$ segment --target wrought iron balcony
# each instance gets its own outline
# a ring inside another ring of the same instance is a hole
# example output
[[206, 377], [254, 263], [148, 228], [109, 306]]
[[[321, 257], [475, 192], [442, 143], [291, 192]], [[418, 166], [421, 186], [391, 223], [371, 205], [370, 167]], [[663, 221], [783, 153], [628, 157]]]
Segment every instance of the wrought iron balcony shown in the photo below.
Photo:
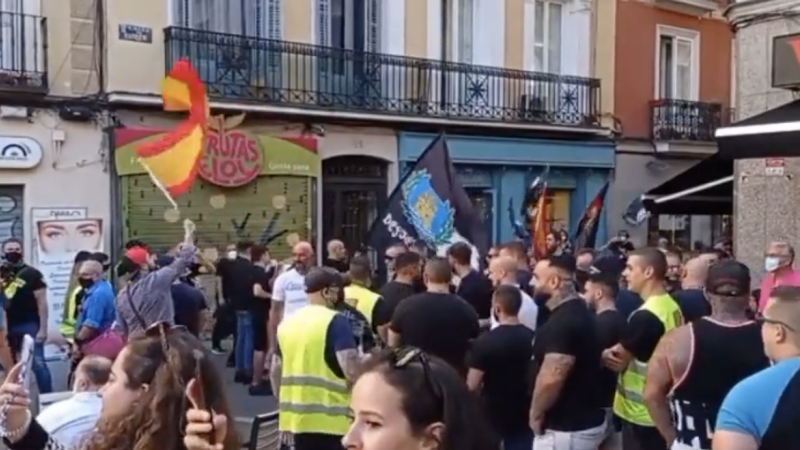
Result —
[[39, 93], [43, 94], [48, 92], [47, 60], [47, 33], [46, 18], [38, 16], [9, 12], [0, 11], [0, 91], [13, 92]]
[[719, 103], [714, 103], [671, 99], [651, 100], [651, 111], [652, 139], [659, 141], [686, 141], [713, 142], [716, 130], [726, 122], [723, 118], [723, 106]]
[[227, 34], [170, 26], [165, 30], [166, 66], [182, 58], [188, 58], [196, 67], [212, 98], [222, 100], [271, 104], [299, 108], [419, 117], [421, 121], [436, 118], [528, 124], [542, 124], [589, 127], [598, 125], [600, 82], [596, 79], [512, 70], [466, 64], [382, 54]]

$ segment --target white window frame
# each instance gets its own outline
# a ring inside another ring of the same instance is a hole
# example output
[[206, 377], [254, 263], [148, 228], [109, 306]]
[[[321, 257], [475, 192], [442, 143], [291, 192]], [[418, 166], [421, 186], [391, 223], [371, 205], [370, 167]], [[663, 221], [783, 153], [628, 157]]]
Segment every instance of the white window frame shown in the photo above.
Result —
[[[41, 14], [41, 0], [0, 0], [0, 11], [10, 14], [3, 14], [0, 18], [0, 32], [2, 44], [0, 54], [0, 70], [16, 71], [21, 70], [28, 72], [37, 72], [44, 69], [44, 35], [38, 18]], [[26, 48], [24, 62], [22, 58], [22, 44], [31, 48]], [[25, 30], [23, 34], [19, 34], [21, 30]], [[19, 16], [12, 16], [11, 14], [19, 14]], [[40, 48], [34, 48], [40, 43]]]
[[[699, 101], [700, 68], [700, 35], [699, 31], [658, 24], [656, 25], [655, 45], [655, 74], [654, 99], [661, 99], [660, 87], [661, 77], [660, 69], [661, 57], [661, 47], [660, 42], [662, 36], [666, 36], [671, 37], [677, 40], [683, 40], [690, 41], [692, 45], [690, 87], [688, 101]], [[673, 80], [677, 79], [673, 74]]]
[[[564, 42], [563, 38], [565, 22], [565, 15], [567, 11], [568, 2], [563, 0], [533, 0], [531, 3], [531, 23], [530, 46], [530, 70], [538, 72], [560, 74], [563, 68], [563, 48]], [[551, 4], [556, 4], [560, 6], [561, 10], [561, 18], [560, 16], [561, 30], [558, 39], [559, 69], [554, 71], [549, 68], [548, 47], [550, 47], [549, 36], [549, 13]], [[544, 27], [543, 34], [543, 42], [540, 46], [535, 40], [536, 32], [535, 28], [537, 19], [536, 14], [536, 3], [542, 3], [546, 17], [544, 17], [542, 22]], [[535, 66], [536, 60], [534, 56], [537, 48], [542, 47], [544, 51], [544, 57], [542, 62], [544, 67], [538, 68]]]
[[[255, 33], [241, 33], [228, 30], [216, 28], [210, 31], [225, 33], [238, 34], [246, 34], [250, 36], [279, 40], [283, 39], [284, 8], [285, 0], [246, 0], [250, 2], [259, 2], [264, 17], [254, 19], [256, 27]], [[182, 2], [191, 3], [193, 0], [168, 0], [168, 21], [170, 25], [185, 27], [190, 27], [190, 25], [178, 12], [181, 8]], [[279, 17], [277, 21], [269, 15], [271, 11], [273, 12], [277, 11]], [[212, 0], [216, 3], [217, 0]]]

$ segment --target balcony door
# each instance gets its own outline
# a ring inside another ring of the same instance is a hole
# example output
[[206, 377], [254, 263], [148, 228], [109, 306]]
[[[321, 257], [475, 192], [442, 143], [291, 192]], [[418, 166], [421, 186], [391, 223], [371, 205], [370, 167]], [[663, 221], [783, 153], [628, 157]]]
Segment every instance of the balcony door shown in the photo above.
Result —
[[252, 98], [252, 90], [258, 90], [258, 95], [268, 101], [271, 88], [279, 87], [281, 80], [281, 54], [275, 43], [267, 41], [257, 42], [258, 38], [277, 40], [282, 38], [282, 0], [229, 0], [224, 2], [216, 0], [173, 0], [173, 24], [181, 27], [211, 32], [201, 39], [188, 39], [169, 43], [172, 59], [189, 58], [195, 65], [202, 79], [219, 91], [209, 93], [216, 96]]
[[655, 135], [668, 135], [675, 139], [683, 139], [694, 140], [690, 137], [697, 135], [697, 130], [709, 126], [709, 121], [714, 119], [699, 102], [699, 48], [698, 43], [699, 35], [696, 31], [658, 25], [657, 30], [657, 46], [656, 99], [663, 101], [657, 109], [653, 126]]
[[318, 79], [317, 85], [318, 103], [337, 108], [376, 109], [381, 95], [381, 81], [380, 46], [381, 0], [316, 0], [316, 42], [320, 47], [317, 54]]
[[40, 0], [0, 0], [0, 72], [5, 71], [24, 74], [42, 72], [44, 68], [44, 55], [41, 50], [44, 46], [41, 24]]

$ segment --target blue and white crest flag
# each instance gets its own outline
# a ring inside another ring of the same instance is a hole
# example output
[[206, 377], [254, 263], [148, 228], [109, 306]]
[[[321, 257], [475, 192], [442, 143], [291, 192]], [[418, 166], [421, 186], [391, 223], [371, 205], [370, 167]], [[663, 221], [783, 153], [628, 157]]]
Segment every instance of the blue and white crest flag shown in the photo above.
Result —
[[372, 225], [369, 236], [369, 244], [372, 248], [382, 250], [392, 245], [400, 243], [410, 246], [422, 243], [437, 255], [444, 256], [448, 248], [456, 242], [465, 242], [473, 246], [473, 259], [476, 264], [479, 258], [479, 251], [485, 248], [484, 234], [481, 223], [466, 192], [457, 179], [455, 170], [450, 158], [445, 138], [439, 135], [422, 154], [413, 167], [391, 194], [386, 207]]
[[648, 219], [650, 215], [645, 206], [643, 194], [632, 201], [623, 215], [625, 222], [632, 226], [638, 226], [644, 223]]

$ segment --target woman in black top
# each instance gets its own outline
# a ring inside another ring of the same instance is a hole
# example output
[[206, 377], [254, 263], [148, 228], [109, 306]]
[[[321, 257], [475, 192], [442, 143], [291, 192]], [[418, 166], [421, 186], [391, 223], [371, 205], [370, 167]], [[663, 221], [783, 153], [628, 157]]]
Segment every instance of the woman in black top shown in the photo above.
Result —
[[[220, 426], [216, 434], [221, 450], [234, 450], [240, 448], [235, 430], [228, 432], [225, 423], [232, 423], [222, 381], [211, 360], [205, 357], [202, 345], [194, 336], [182, 329], [169, 329], [161, 323], [147, 330], [146, 335], [129, 341], [114, 363], [109, 382], [101, 389], [102, 411], [95, 432], [84, 440], [81, 450], [203, 450], [210, 447], [204, 439], [197, 435], [197, 419], [209, 421], [207, 412], [197, 410], [208, 408], [215, 411], [214, 422]], [[0, 388], [0, 408], [4, 420], [0, 421], [0, 432], [7, 447], [12, 450], [65, 450], [65, 446], [51, 438], [45, 430], [32, 418], [28, 408], [29, 400], [22, 386], [15, 384], [22, 366], [18, 365], [10, 371], [6, 382]], [[189, 420], [188, 426], [182, 430], [184, 421], [175, 419], [185, 415]]]

